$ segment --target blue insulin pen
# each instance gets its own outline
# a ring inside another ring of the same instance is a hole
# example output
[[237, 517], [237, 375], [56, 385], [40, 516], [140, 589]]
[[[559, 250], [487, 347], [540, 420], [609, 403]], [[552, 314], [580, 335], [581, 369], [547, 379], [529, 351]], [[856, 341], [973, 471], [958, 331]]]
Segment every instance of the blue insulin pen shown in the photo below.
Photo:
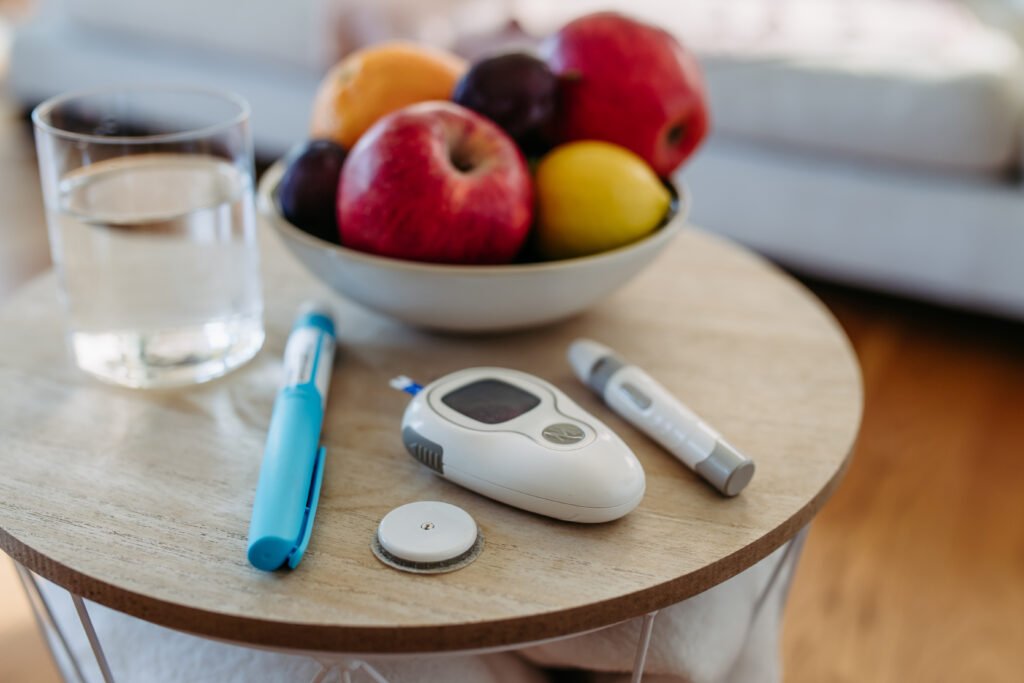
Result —
[[319, 443], [336, 341], [334, 321], [328, 308], [307, 303], [300, 311], [287, 342], [284, 355], [284, 381], [275, 400], [254, 502], [249, 532], [247, 556], [251, 564], [261, 570], [272, 571], [286, 565], [293, 569], [298, 565], [309, 542], [323, 477], [325, 450]]

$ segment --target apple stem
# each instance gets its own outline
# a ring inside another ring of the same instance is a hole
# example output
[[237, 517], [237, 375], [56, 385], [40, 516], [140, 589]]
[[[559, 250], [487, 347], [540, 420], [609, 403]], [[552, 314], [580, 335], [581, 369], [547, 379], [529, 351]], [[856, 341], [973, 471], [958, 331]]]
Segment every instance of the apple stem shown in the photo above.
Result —
[[460, 154], [458, 150], [450, 149], [449, 152], [449, 158], [450, 162], [455, 169], [462, 173], [467, 173], [473, 170], [475, 167], [474, 161], [465, 154]]
[[667, 140], [670, 146], [676, 146], [682, 143], [686, 129], [685, 123], [676, 123], [667, 131]]

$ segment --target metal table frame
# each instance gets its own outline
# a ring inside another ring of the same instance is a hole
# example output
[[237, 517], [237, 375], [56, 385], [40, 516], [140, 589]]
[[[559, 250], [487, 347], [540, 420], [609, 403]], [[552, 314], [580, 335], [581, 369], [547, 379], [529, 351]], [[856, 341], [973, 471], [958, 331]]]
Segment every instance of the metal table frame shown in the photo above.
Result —
[[[66, 683], [89, 683], [68, 643], [66, 636], [55, 618], [50, 605], [39, 586], [36, 575], [15, 560], [17, 572], [27, 596], [41, 634], [50, 649], [52, 657]], [[274, 648], [263, 648], [276, 652], [307, 656], [319, 664], [320, 668], [309, 683], [326, 683], [331, 673], [337, 673], [341, 683], [353, 683], [352, 675], [361, 670], [375, 683], [390, 683], [371, 664], [361, 659], [359, 654], [349, 655], [341, 653], [315, 652]], [[783, 601], [785, 601], [808, 531], [806, 526], [790, 541], [753, 608], [751, 622], [752, 626], [772, 590], [781, 579], [785, 581]], [[104, 683], [115, 683], [106, 655], [90, 616], [84, 598], [67, 590], [72, 601], [84, 632], [90, 645]], [[658, 610], [645, 614], [633, 661], [631, 683], [641, 683]], [[587, 631], [535, 642], [463, 651], [447, 651], [436, 655], [469, 655], [508, 651], [576, 637], [593, 631]], [[63, 651], [71, 671], [65, 670], [58, 655], [57, 646]], [[431, 654], [417, 653], [381, 656], [410, 657], [423, 657]], [[246, 647], [260, 647], [247, 643], [223, 641]]]

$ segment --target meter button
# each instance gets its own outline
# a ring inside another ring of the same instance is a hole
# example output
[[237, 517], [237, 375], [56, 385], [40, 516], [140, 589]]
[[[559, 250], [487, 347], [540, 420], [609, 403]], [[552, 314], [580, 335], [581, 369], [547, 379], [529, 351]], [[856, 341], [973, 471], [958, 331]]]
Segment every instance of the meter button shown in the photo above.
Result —
[[579, 426], [569, 423], [558, 423], [547, 426], [542, 432], [543, 438], [552, 443], [560, 445], [568, 445], [575, 444], [583, 440], [585, 436], [585, 432]]

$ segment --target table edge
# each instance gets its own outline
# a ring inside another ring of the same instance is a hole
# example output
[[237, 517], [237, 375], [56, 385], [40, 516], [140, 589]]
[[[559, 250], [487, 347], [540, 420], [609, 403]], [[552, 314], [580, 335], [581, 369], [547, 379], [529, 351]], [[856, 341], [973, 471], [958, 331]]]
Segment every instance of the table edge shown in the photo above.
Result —
[[208, 611], [139, 594], [81, 573], [29, 547], [0, 527], [0, 549], [32, 572], [84, 598], [151, 623], [195, 635], [251, 645], [292, 650], [376, 654], [449, 652], [511, 646], [596, 630], [680, 602], [725, 581], [769, 555], [807, 526], [839, 485], [851, 463], [856, 440], [855, 435], [841, 466], [813, 498], [775, 529], [750, 544], [699, 569], [646, 589], [574, 608], [502, 620], [442, 625], [406, 626], [350, 626], [274, 621]]

